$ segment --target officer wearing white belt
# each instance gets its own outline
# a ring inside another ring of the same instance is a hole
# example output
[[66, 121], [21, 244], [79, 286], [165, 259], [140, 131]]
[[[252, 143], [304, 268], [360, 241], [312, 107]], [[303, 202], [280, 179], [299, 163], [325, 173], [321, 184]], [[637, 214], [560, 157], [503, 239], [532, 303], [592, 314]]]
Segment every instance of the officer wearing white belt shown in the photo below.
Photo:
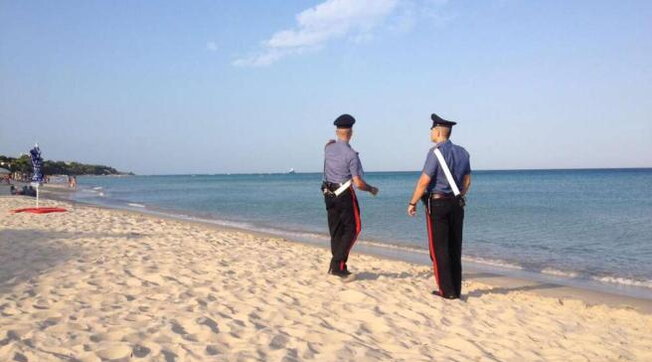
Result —
[[360, 210], [354, 187], [369, 192], [375, 196], [378, 192], [377, 188], [366, 183], [363, 178], [363, 169], [357, 152], [351, 148], [349, 142], [352, 137], [352, 127], [355, 122], [354, 117], [344, 113], [335, 120], [337, 140], [331, 140], [325, 145], [324, 179], [322, 186], [328, 217], [328, 223], [331, 240], [331, 248], [332, 256], [328, 273], [343, 278], [350, 278], [351, 274], [347, 267], [348, 256], [361, 230]]
[[447, 299], [458, 299], [461, 294], [462, 266], [461, 259], [465, 199], [464, 195], [468, 192], [471, 182], [470, 154], [462, 147], [454, 144], [449, 140], [455, 122], [445, 120], [432, 113], [431, 140], [436, 144], [428, 152], [425, 164], [407, 209], [408, 215], [415, 216], [418, 199], [423, 200], [426, 209], [426, 213], [429, 247], [437, 289], [432, 293]]

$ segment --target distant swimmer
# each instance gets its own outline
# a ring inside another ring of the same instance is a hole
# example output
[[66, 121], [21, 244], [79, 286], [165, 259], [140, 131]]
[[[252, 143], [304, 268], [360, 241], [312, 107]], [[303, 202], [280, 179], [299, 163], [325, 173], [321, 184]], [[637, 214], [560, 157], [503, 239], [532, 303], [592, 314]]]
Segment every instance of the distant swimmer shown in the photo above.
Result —
[[449, 139], [455, 122], [445, 120], [432, 113], [431, 140], [436, 144], [428, 152], [422, 173], [418, 181], [407, 209], [408, 215], [412, 216], [416, 215], [417, 202], [421, 199], [425, 204], [430, 256], [433, 264], [434, 276], [439, 289], [432, 293], [448, 299], [458, 299], [461, 294], [462, 267], [461, 258], [465, 197], [471, 185], [470, 155], [463, 147], [453, 144]]
[[357, 152], [349, 144], [353, 133], [352, 129], [355, 119], [351, 115], [343, 114], [335, 120], [337, 140], [331, 140], [325, 145], [324, 178], [322, 185], [328, 218], [328, 223], [331, 240], [331, 248], [332, 256], [328, 272], [333, 275], [340, 277], [346, 280], [351, 280], [352, 276], [347, 267], [348, 256], [361, 230], [360, 210], [354, 187], [369, 192], [375, 196], [379, 190], [365, 182], [363, 178], [363, 168]]

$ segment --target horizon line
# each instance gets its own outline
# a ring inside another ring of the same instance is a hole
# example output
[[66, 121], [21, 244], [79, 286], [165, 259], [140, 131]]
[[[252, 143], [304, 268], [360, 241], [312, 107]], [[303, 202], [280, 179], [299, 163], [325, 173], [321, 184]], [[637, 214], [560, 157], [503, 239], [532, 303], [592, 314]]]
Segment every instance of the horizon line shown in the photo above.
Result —
[[[652, 166], [643, 166], [641, 167], [597, 167], [575, 168], [533, 168], [495, 169], [481, 169], [473, 170], [472, 173], [477, 172], [515, 171], [580, 171], [603, 170], [637, 170], [652, 169]], [[142, 174], [134, 173], [134, 176], [207, 176], [230, 175], [289, 175], [289, 172], [274, 171], [276, 172], [229, 172], [207, 173], [164, 173]], [[373, 173], [387, 173], [391, 172], [396, 173], [416, 173], [421, 171], [419, 170], [376, 170], [372, 171], [365, 171], [366, 174]], [[295, 174], [309, 174], [322, 173], [322, 171], [295, 171]], [[84, 176], [105, 177], [103, 176], [116, 177], [120, 177], [129, 176], [131, 175], [82, 175]]]

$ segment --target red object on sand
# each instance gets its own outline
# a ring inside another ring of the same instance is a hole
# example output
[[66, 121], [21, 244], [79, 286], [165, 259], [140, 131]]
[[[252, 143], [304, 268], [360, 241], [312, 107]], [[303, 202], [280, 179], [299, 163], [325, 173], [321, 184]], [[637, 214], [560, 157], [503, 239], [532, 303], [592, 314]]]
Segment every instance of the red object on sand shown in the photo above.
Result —
[[66, 212], [67, 210], [62, 208], [54, 207], [39, 207], [37, 208], [27, 208], [12, 210], [12, 213], [19, 213], [26, 212], [38, 214], [50, 213], [59, 212]]

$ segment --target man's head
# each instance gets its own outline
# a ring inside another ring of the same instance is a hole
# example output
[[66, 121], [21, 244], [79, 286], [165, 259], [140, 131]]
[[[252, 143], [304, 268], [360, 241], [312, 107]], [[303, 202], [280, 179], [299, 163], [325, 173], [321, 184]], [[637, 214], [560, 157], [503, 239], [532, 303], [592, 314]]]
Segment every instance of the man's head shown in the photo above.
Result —
[[352, 128], [345, 129], [341, 129], [340, 128], [336, 129], [336, 135], [340, 140], [349, 141], [352, 137], [353, 132]]
[[452, 128], [438, 125], [432, 128], [431, 129], [431, 140], [434, 142], [440, 142], [449, 139], [452, 132]]
[[450, 121], [446, 120], [433, 113], [431, 116], [432, 123], [431, 132], [431, 140], [434, 142], [439, 142], [447, 140], [450, 136], [452, 132], [452, 127], [457, 123]]
[[337, 127], [336, 134], [338, 138], [345, 141], [349, 141], [351, 138], [353, 133], [352, 128], [355, 122], [355, 118], [348, 114], [342, 114], [334, 121], [334, 125]]

